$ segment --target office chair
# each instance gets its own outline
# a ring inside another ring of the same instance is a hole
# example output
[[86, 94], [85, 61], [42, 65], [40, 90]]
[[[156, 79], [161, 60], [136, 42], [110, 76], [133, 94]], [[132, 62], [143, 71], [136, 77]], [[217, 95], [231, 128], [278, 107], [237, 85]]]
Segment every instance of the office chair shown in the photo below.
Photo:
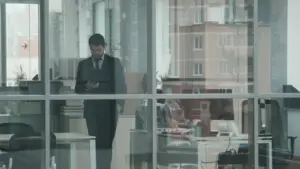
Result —
[[13, 134], [24, 133], [33, 134], [35, 132], [32, 126], [29, 125], [24, 123], [0, 123], [0, 134]]
[[[21, 134], [19, 133], [26, 135], [30, 135], [34, 134], [34, 129], [30, 125], [23, 123], [0, 123], [0, 134]], [[0, 163], [3, 164], [7, 165], [7, 163], [9, 160], [9, 158], [6, 153], [0, 155]], [[8, 152], [9, 150], [10, 149], [6, 146], [2, 146], [4, 145], [0, 146], [0, 151], [4, 152]]]
[[[9, 142], [9, 148], [5, 150], [8, 153], [4, 154], [4, 159], [6, 160], [5, 165], [10, 169], [40, 169], [43, 164], [44, 160], [45, 148], [45, 138], [44, 133], [40, 133], [28, 134], [21, 133], [23, 134], [16, 134], [12, 136]], [[56, 139], [55, 135], [51, 132], [51, 137], [50, 146], [51, 150], [56, 147]], [[53, 158], [53, 152], [51, 151], [52, 160]], [[51, 162], [51, 164], [52, 164], [56, 162]]]

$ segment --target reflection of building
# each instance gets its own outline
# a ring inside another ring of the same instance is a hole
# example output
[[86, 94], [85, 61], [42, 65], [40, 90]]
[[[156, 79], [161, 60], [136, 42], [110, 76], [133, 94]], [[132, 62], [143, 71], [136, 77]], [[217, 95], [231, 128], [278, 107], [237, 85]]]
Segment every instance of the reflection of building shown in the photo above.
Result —
[[[248, 46], [248, 30], [246, 22], [245, 24], [247, 14], [243, 7], [242, 1], [235, 1], [235, 4], [215, 3], [215, 1], [207, 1], [207, 4], [200, 0], [186, 1], [171, 0], [170, 5], [170, 43], [171, 63], [169, 76], [178, 78], [176, 82], [169, 80], [163, 84], [167, 88], [171, 88], [177, 92], [182, 92], [182, 89], [190, 88], [196, 91], [206, 89], [231, 89], [233, 93], [248, 93], [248, 86], [253, 86], [253, 65], [251, 57], [252, 57], [253, 46]], [[261, 88], [262, 90], [269, 91], [269, 65], [267, 64], [270, 57], [269, 50], [270, 43], [269, 26], [260, 26], [258, 32], [261, 38], [258, 44], [260, 60], [263, 63], [260, 70], [263, 68], [268, 71], [262, 71], [264, 79]]]
[[8, 86], [14, 85], [17, 74], [21, 73], [21, 67], [27, 79], [30, 79], [39, 72], [39, 37], [39, 27], [38, 4], [6, 4], [6, 41], [7, 44], [6, 49], [6, 78], [5, 80]]
[[[170, 0], [170, 24], [169, 28], [170, 34], [170, 44], [169, 48], [171, 56], [171, 61], [169, 73], [169, 78], [164, 81], [164, 88], [167, 92], [180, 93], [247, 93], [253, 89], [253, 72], [254, 68], [253, 57], [253, 52], [254, 46], [249, 44], [248, 33], [248, 28], [247, 21], [252, 20], [247, 16], [247, 12], [244, 7], [244, 0], [231, 0], [221, 1], [209, 0], [205, 1], [201, 0], [188, 0], [184, 1], [176, 0]], [[263, 25], [260, 22], [260, 26], [256, 33], [258, 34], [257, 46], [259, 62], [257, 66], [260, 77], [258, 90], [266, 92], [270, 91], [270, 28], [267, 24]], [[240, 113], [242, 109], [242, 104], [240, 99], [233, 99], [233, 110], [230, 111], [234, 114], [235, 120], [241, 120]], [[198, 107], [202, 104], [202, 100], [198, 100], [188, 107]], [[262, 16], [267, 17], [259, 19], [264, 23], [268, 20], [267, 15]], [[219, 101], [225, 100], [223, 99], [216, 99]]]
[[18, 36], [18, 50], [17, 57], [27, 57], [31, 58], [38, 57], [39, 55], [39, 37], [37, 33], [36, 35], [24, 36]]

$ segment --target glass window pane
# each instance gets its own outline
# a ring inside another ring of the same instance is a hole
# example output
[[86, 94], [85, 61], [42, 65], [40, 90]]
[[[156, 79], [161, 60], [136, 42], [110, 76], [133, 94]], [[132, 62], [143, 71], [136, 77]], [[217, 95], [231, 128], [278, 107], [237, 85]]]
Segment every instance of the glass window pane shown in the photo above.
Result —
[[[52, 50], [50, 50], [50, 66], [54, 73], [51, 78], [61, 82], [60, 90], [54, 94], [89, 94], [102, 94], [127, 93], [134, 94], [151, 92], [150, 87], [146, 89], [144, 84], [151, 84], [151, 67], [150, 63], [151, 54], [149, 46], [150, 26], [146, 26], [151, 22], [147, 17], [148, 7], [146, 1], [137, 1], [133, 0], [117, 1], [113, 3], [113, 7], [108, 6], [109, 1], [101, 1], [97, 2], [87, 1], [79, 1], [77, 5], [75, 1], [68, 0], [58, 3], [50, 3], [50, 23], [52, 23], [50, 28], [50, 45]], [[107, 83], [113, 89], [107, 89], [106, 92], [97, 91], [86, 91], [85, 87], [88, 81], [93, 81], [94, 84], [99, 83], [100, 88], [103, 83]], [[89, 39], [94, 33], [103, 35], [104, 39], [103, 43], [90, 46]], [[95, 61], [92, 57], [98, 55], [102, 57], [102, 52], [98, 53], [93, 52], [89, 47], [100, 47], [104, 47], [105, 56], [103, 61]], [[169, 36], [165, 35], [162, 42], [167, 50], [169, 47]], [[76, 80], [77, 76], [77, 84], [81, 83], [84, 88], [79, 92], [75, 92]], [[102, 65], [99, 71], [92, 65], [96, 63]], [[148, 71], [149, 78], [145, 78]], [[57, 6], [63, 6], [63, 8], [55, 7]]]
[[[253, 70], [249, 64], [253, 54], [253, 44], [248, 44], [254, 36], [249, 33], [251, 23], [243, 0], [213, 1], [202, 1], [198, 0], [182, 1], [170, 0], [170, 3], [157, 2], [156, 19], [156, 70], [162, 79], [163, 83], [163, 90], [172, 88], [173, 93], [185, 93], [186, 90], [191, 90], [196, 87], [207, 91], [211, 90], [227, 89], [231, 91], [230, 93], [249, 93], [254, 92], [247, 89], [253, 85]], [[194, 14], [201, 9], [201, 18], [203, 22], [196, 22], [198, 15]], [[167, 51], [168, 46], [165, 42], [170, 43], [168, 36], [172, 39], [172, 48]], [[171, 22], [166, 12], [173, 16]], [[200, 63], [200, 66], [194, 65]], [[242, 90], [235, 90], [238, 88]]]
[[[264, 93], [297, 93], [300, 89], [300, 82], [297, 76], [297, 72], [300, 70], [298, 65], [299, 61], [298, 49], [298, 38], [300, 34], [297, 29], [300, 22], [295, 18], [300, 12], [294, 7], [300, 4], [298, 1], [276, 1], [267, 0], [261, 2], [258, 4], [259, 14], [259, 27], [257, 31], [258, 39], [256, 42], [258, 47], [258, 55], [259, 63], [258, 67], [259, 77], [259, 92]], [[279, 19], [269, 19], [271, 18], [281, 18]], [[276, 5], [276, 9], [272, 7]]]
[[[127, 91], [118, 91], [117, 93], [145, 93], [143, 82], [143, 78], [147, 72], [151, 73], [150, 59], [148, 45], [148, 35], [150, 30], [147, 27], [148, 22], [147, 15], [147, 3], [138, 1], [120, 1], [116, 2], [114, 7], [108, 9], [108, 1], [98, 2], [94, 3], [91, 1], [80, 1], [78, 6], [72, 1], [69, 0], [61, 2], [61, 6], [69, 6], [59, 10], [53, 10], [50, 15], [57, 16], [50, 19], [55, 26], [50, 28], [51, 39], [50, 44], [54, 50], [50, 52], [51, 61], [50, 66], [54, 72], [54, 78], [59, 79], [62, 84], [60, 91], [61, 94], [75, 93], [75, 82], [76, 77], [85, 84], [88, 81], [95, 81], [100, 83], [103, 79], [87, 77], [87, 74], [101, 74], [110, 76], [103, 81], [110, 81], [110, 86], [119, 86], [123, 87], [127, 86]], [[98, 73], [94, 70], [92, 59], [88, 59], [92, 56], [89, 44], [89, 38], [94, 33], [99, 33], [103, 35], [105, 39], [105, 51], [107, 59], [104, 59], [102, 68]], [[82, 65], [82, 70], [78, 70], [80, 64], [83, 59], [86, 64]], [[85, 92], [77, 92], [77, 94], [93, 94]], [[109, 94], [101, 92], [94, 92], [94, 94]], [[147, 84], [151, 84], [150, 79], [146, 79]], [[77, 73], [84, 74], [79, 78]], [[59, 49], [60, 53], [53, 53]], [[52, 3], [53, 7], [58, 4]], [[114, 90], [111, 94], [116, 93]], [[111, 62], [108, 60], [115, 60]]]
[[[0, 100], [0, 124], [1, 146], [2, 151], [1, 158], [1, 166], [6, 165], [4, 168], [8, 168], [9, 160], [5, 154], [13, 158], [12, 163], [12, 168], [45, 168], [44, 164], [45, 158], [45, 116], [44, 101], [30, 100], [21, 100], [17, 101], [11, 100]], [[53, 140], [53, 146], [57, 145], [56, 144], [56, 139]], [[11, 152], [14, 152], [12, 156]], [[52, 153], [51, 156], [55, 156]], [[16, 148], [18, 149], [16, 152]]]
[[[259, 104], [260, 104], [260, 108], [258, 113], [259, 117], [258, 125], [259, 131], [259, 137], [264, 135], [272, 138], [272, 154], [269, 153], [269, 143], [262, 144], [259, 148], [259, 156], [266, 156], [268, 160], [273, 154], [273, 168], [279, 167], [292, 166], [297, 166], [296, 162], [298, 159], [300, 152], [297, 146], [299, 143], [299, 131], [294, 127], [297, 125], [299, 118], [299, 98], [271, 98], [267, 99], [261, 98]], [[263, 161], [261, 160], [260, 164], [268, 165], [267, 161]], [[287, 161], [287, 163], [283, 164], [276, 162], [279, 161]], [[274, 155], [280, 157], [275, 160]]]
[[[73, 163], [78, 168], [90, 168], [92, 155], [96, 155], [96, 164], [100, 167], [110, 169], [109, 165], [113, 168], [140, 168], [142, 163], [148, 162], [150, 166], [152, 163], [152, 115], [152, 103], [148, 100], [137, 100], [128, 99], [124, 100], [63, 100], [51, 101], [51, 122], [51, 131], [60, 133], [67, 138], [71, 135], [76, 138], [82, 140], [78, 143], [76, 142], [77, 151], [75, 152], [77, 157]], [[69, 149], [62, 146], [57, 148], [57, 155], [56, 157], [57, 165], [67, 169], [72, 169], [72, 163], [68, 160], [70, 156]], [[96, 140], [96, 154], [90, 153], [90, 143]], [[120, 105], [121, 101], [125, 104]]]
[[6, 53], [1, 60], [5, 59], [6, 68], [5, 72], [0, 72], [2, 73], [2, 77], [6, 77], [5, 81], [2, 88], [0, 89], [0, 93], [7, 94], [43, 94], [43, 86], [41, 80], [41, 72], [40, 68], [41, 62], [40, 51], [39, 10], [39, 6], [36, 4], [22, 4], [15, 3], [11, 4], [6, 4], [6, 10], [5, 15], [3, 19], [6, 19], [1, 23], [2, 27], [5, 26], [6, 32], [5, 36], [1, 36], [7, 39], [4, 41], [6, 48]]
[[[157, 158], [158, 166], [168, 166], [169, 168], [182, 166], [193, 168], [200, 166], [204, 168], [226, 167], [231, 165], [238, 166], [251, 166], [248, 159], [254, 157], [249, 140], [253, 135], [252, 131], [253, 125], [253, 106], [247, 103], [253, 103], [253, 99], [173, 99], [157, 100], [157, 125], [158, 129], [157, 134], [158, 141]], [[229, 161], [228, 159], [235, 159], [230, 152], [235, 153], [246, 154], [238, 160]]]

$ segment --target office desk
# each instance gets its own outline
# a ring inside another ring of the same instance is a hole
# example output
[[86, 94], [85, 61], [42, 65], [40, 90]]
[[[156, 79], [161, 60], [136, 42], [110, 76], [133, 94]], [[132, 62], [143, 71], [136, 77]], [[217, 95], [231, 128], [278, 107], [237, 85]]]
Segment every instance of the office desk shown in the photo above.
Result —
[[[198, 162], [199, 166], [207, 161], [217, 161], [217, 160], [216, 156], [214, 160], [210, 159], [206, 159], [208, 152], [207, 154], [207, 149], [208, 147], [212, 149], [218, 147], [222, 149], [223, 150], [217, 150], [210, 154], [217, 155], [225, 151], [227, 148], [232, 149], [233, 145], [248, 144], [248, 136], [244, 135], [245, 136], [231, 137], [232, 138], [226, 137], [197, 137], [191, 138], [191, 140], [196, 141], [198, 146]], [[267, 165], [269, 169], [273, 169], [272, 145], [272, 137], [259, 137], [258, 144], [267, 144], [268, 146], [268, 154], [267, 152], [268, 157], [268, 161]], [[201, 153], [204, 152], [206, 153]]]
[[[148, 169], [152, 169], [153, 160], [152, 137], [144, 130], [131, 130], [130, 135], [130, 168], [133, 169], [141, 169], [143, 163], [146, 163]], [[188, 163], [197, 164], [198, 160], [197, 147], [189, 148], [172, 147], [164, 146], [158, 146], [160, 147], [157, 151], [157, 164], [165, 166], [168, 166], [168, 164], [175, 163]], [[164, 135], [163, 137], [163, 143], [159, 141], [157, 142], [164, 145], [167, 140], [167, 139]], [[158, 140], [162, 139], [158, 138]]]
[[[70, 163], [71, 169], [76, 169], [77, 165], [77, 159], [76, 155], [77, 151], [76, 147], [77, 143], [84, 142], [89, 142], [90, 162], [90, 169], [96, 169], [96, 154], [95, 137], [93, 136], [89, 136], [84, 134], [78, 133], [54, 133], [56, 137], [56, 143], [59, 144], [70, 144]], [[0, 144], [5, 145], [7, 145], [12, 135], [13, 134], [0, 134]]]
[[[172, 163], [181, 164], [185, 163], [198, 164], [200, 167], [204, 160], [203, 156], [205, 151], [200, 151], [206, 149], [208, 145], [218, 146], [222, 146], [222, 151], [217, 152], [219, 153], [225, 151], [228, 145], [229, 141], [229, 137], [190, 137], [190, 142], [194, 143], [196, 144], [186, 148], [175, 147], [161, 146], [159, 144], [160, 136], [158, 136], [157, 164], [165, 166]], [[152, 138], [146, 131], [140, 130], [132, 130], [130, 134], [130, 165], [131, 169], [140, 169], [143, 163], [148, 163], [148, 169], [152, 169], [152, 165], [149, 165], [150, 162], [152, 164], [153, 151], [152, 146]], [[259, 137], [259, 143], [263, 143], [268, 145], [268, 168], [272, 169], [273, 164], [272, 149], [272, 137]], [[248, 144], [248, 136], [242, 136], [238, 137], [232, 137], [230, 140], [230, 144]]]

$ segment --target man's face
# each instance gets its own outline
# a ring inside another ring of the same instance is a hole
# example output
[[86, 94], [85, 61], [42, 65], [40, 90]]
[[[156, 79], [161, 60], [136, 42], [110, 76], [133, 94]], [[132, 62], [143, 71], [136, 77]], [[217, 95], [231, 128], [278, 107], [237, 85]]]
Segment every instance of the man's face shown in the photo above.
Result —
[[101, 45], [90, 45], [90, 48], [92, 56], [96, 56], [95, 57], [99, 56], [99, 57], [103, 55], [104, 53], [104, 47]]

